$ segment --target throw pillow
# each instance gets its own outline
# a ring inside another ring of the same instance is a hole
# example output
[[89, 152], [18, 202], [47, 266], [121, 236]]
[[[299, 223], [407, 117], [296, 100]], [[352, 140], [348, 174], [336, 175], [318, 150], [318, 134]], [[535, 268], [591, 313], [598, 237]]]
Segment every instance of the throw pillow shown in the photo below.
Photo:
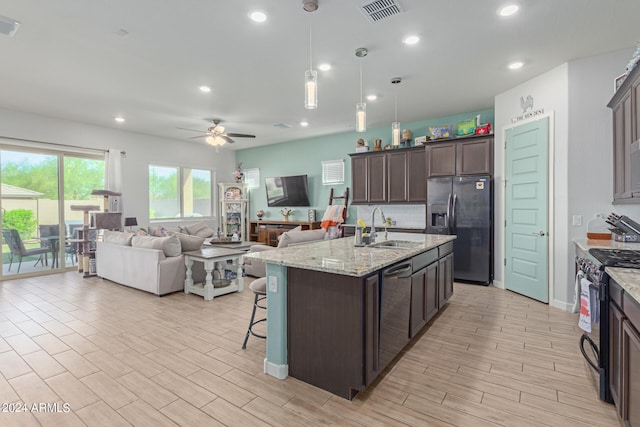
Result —
[[200, 222], [188, 225], [184, 227], [188, 234], [197, 236], [202, 237], [210, 237], [214, 235], [214, 231], [210, 228], [208, 226], [205, 222]]
[[180, 241], [177, 236], [172, 236], [163, 237], [145, 236], [134, 236], [131, 243], [132, 246], [137, 247], [151, 249], [162, 250], [167, 257], [173, 257], [181, 255], [182, 251]]
[[180, 240], [183, 253], [184, 252], [195, 251], [201, 249], [205, 239], [204, 237], [194, 236], [177, 232], [173, 234]]
[[105, 230], [103, 236], [103, 241], [115, 244], [127, 246], [131, 246], [131, 242], [134, 235], [134, 233], [130, 233], [115, 231]]

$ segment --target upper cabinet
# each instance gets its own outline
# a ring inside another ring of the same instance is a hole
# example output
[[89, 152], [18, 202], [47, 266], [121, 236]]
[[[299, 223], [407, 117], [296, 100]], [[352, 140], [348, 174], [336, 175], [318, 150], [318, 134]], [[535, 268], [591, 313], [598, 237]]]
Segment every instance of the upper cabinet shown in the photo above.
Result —
[[488, 136], [476, 136], [440, 142], [432, 142], [427, 146], [426, 159], [427, 177], [486, 174], [493, 174], [493, 135]]
[[640, 203], [640, 66], [636, 66], [631, 72], [611, 100], [608, 105], [612, 109], [613, 119], [613, 127], [614, 173], [613, 180], [614, 204], [631, 203]]
[[351, 154], [352, 174], [353, 204], [416, 203], [424, 203], [426, 199], [425, 152], [425, 148], [421, 146], [404, 149], [398, 149], [368, 153]]

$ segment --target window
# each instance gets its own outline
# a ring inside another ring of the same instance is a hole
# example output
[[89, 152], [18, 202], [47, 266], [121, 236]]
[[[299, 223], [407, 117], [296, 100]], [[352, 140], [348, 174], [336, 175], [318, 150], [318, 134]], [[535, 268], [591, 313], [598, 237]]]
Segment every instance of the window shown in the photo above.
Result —
[[248, 188], [258, 188], [260, 185], [260, 173], [258, 168], [254, 168], [252, 169], [247, 169], [244, 171], [245, 175], [244, 177], [244, 181]]
[[209, 217], [213, 216], [212, 189], [212, 171], [182, 167], [149, 165], [149, 204], [150, 210], [149, 215], [150, 219], [160, 219], [194, 217]]
[[322, 179], [323, 185], [344, 184], [344, 160], [340, 159], [338, 160], [334, 160], [322, 161]]

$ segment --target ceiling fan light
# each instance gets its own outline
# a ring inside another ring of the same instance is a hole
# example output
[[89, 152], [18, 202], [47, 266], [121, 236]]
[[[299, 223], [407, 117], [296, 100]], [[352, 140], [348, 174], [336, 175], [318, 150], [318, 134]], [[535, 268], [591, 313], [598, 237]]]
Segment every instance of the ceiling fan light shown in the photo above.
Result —
[[215, 146], [215, 140], [213, 136], [207, 136], [205, 139], [206, 142], [210, 145]]
[[215, 139], [215, 145], [217, 146], [221, 146], [225, 144], [226, 143], [225, 139], [219, 136], [216, 136]]

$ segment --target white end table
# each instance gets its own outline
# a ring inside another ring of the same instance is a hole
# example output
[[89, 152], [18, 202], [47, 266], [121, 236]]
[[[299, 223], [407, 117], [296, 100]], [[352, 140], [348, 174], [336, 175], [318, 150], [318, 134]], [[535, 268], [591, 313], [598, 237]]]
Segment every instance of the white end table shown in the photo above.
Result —
[[[187, 294], [193, 293], [197, 295], [203, 296], [206, 301], [212, 300], [216, 296], [234, 292], [242, 292], [244, 288], [243, 269], [242, 270], [244, 252], [242, 251], [210, 247], [184, 253], [186, 268], [186, 276], [184, 288], [184, 293]], [[224, 279], [224, 272], [226, 268], [228, 260], [232, 261], [232, 265], [237, 271], [236, 279], [233, 279], [231, 284], [225, 287], [215, 288], [213, 284], [213, 277], [212, 273], [215, 268], [218, 271], [221, 279]], [[206, 273], [205, 283], [194, 283], [192, 275], [192, 266], [194, 261], [203, 262]]]

